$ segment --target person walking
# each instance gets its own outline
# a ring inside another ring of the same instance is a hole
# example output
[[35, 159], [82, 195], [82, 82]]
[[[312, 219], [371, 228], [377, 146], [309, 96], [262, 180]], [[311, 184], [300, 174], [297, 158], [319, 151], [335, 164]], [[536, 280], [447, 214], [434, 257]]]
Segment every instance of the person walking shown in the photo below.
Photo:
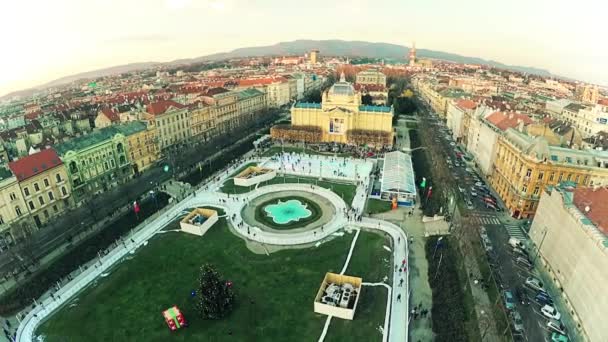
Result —
[[397, 302], [401, 302], [401, 294], [398, 294], [397, 298]]

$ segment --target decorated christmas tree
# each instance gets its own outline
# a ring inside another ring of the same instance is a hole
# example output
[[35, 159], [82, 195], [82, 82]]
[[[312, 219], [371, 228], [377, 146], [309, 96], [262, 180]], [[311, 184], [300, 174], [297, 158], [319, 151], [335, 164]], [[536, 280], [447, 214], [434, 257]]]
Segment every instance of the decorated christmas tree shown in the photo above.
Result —
[[206, 264], [201, 267], [201, 272], [199, 280], [199, 290], [197, 296], [197, 307], [201, 315], [205, 319], [220, 319], [228, 315], [232, 311], [234, 300], [234, 294], [232, 290], [232, 283], [223, 280], [212, 264]]

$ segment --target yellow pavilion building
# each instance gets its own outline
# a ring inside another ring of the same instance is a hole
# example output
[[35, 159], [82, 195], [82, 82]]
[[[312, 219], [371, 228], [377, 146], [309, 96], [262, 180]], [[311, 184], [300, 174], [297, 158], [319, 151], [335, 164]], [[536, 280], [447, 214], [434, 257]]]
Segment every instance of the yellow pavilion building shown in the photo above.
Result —
[[366, 145], [378, 148], [393, 146], [393, 130], [392, 123], [394, 111], [392, 107], [363, 105], [361, 99], [361, 93], [357, 92], [351, 83], [345, 81], [343, 73], [340, 80], [322, 94], [322, 103], [309, 103], [299, 102], [294, 104], [291, 109], [291, 125], [276, 125], [271, 130], [271, 134], [274, 139], [289, 141], [304, 141], [310, 143], [324, 142], [328, 143], [332, 142], [355, 145]]

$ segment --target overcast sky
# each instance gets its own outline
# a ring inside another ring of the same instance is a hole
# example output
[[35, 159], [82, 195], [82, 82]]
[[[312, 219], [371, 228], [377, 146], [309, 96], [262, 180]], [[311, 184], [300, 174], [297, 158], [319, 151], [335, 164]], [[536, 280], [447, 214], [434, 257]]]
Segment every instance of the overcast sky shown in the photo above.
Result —
[[2, 49], [0, 53], [0, 94], [33, 86], [70, 74], [132, 62], [162, 61], [199, 56], [243, 47], [265, 45], [298, 39], [337, 39], [374, 41], [408, 45], [415, 40], [418, 47], [495, 60], [504, 63], [545, 68], [556, 74], [608, 85], [608, 28], [605, 8], [601, 0], [520, 0], [500, 1], [474, 0], [369, 0], [314, 0], [302, 1], [254, 0], [0, 0], [0, 26]]

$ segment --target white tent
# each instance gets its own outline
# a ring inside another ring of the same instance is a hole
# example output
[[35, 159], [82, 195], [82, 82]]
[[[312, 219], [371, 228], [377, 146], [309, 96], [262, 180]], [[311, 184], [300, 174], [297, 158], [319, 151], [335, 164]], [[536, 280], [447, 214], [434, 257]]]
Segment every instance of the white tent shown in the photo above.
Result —
[[381, 191], [381, 198], [387, 200], [396, 196], [399, 205], [406, 206], [413, 206], [416, 195], [415, 177], [410, 155], [399, 151], [395, 151], [386, 153], [382, 172]]

